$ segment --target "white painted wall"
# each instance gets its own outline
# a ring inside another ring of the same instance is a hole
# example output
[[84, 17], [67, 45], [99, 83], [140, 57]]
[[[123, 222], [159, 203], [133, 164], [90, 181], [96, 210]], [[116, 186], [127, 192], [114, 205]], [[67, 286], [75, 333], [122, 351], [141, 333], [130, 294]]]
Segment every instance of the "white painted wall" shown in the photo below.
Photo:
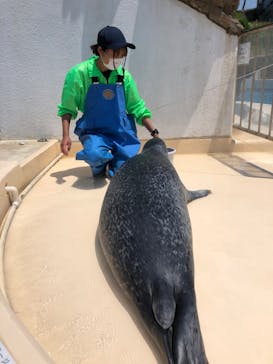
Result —
[[[141, 95], [152, 110], [154, 122], [163, 137], [192, 137], [227, 136], [231, 135], [234, 95], [237, 46], [237, 37], [228, 35], [223, 29], [208, 20], [205, 16], [176, 0], [38, 0], [26, 2], [18, 0], [2, 0], [1, 4], [0, 83], [1, 112], [0, 117], [0, 139], [54, 137], [61, 137], [61, 123], [57, 115], [57, 105], [60, 101], [63, 82], [68, 69], [90, 56], [89, 45], [95, 43], [98, 30], [110, 23], [121, 27], [128, 39], [136, 44], [137, 49], [130, 52], [128, 68], [134, 75]], [[140, 137], [148, 137], [147, 131], [141, 128], [139, 133]]]

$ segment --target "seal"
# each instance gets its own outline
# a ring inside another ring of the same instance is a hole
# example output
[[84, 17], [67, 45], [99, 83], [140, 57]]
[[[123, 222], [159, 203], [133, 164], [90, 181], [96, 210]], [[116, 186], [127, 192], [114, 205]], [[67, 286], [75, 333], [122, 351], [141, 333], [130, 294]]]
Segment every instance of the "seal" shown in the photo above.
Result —
[[194, 265], [192, 247], [192, 235], [191, 226], [187, 203], [197, 198], [203, 197], [209, 194], [209, 190], [188, 191], [182, 183], [175, 169], [168, 158], [167, 149], [164, 141], [158, 138], [150, 139], [145, 145], [141, 153], [127, 161], [123, 165], [110, 182], [101, 209], [98, 231], [98, 236], [102, 251], [118, 284], [129, 299], [133, 302], [142, 318], [144, 325], [156, 344], [162, 355], [169, 364], [208, 364], [205, 352], [198, 317], [194, 284]]

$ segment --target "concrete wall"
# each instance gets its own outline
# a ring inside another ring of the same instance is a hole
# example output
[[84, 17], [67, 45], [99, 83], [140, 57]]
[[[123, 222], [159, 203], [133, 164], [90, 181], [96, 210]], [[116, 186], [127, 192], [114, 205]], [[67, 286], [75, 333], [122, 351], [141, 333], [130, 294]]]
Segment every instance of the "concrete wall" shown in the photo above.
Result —
[[[61, 136], [60, 120], [56, 115], [65, 75], [69, 68], [90, 56], [89, 45], [96, 41], [97, 31], [107, 24], [113, 24], [121, 27], [128, 39], [137, 45], [137, 49], [130, 52], [127, 68], [133, 73], [140, 91], [148, 106], [152, 109], [154, 122], [160, 131], [162, 137], [188, 137], [227, 136], [231, 135], [237, 46], [237, 37], [229, 35], [221, 28], [210, 21], [203, 15], [177, 0], [50, 0], [44, 1], [38, 0], [29, 2], [2, 0], [1, 7], [0, 81], [1, 112], [0, 119], [0, 139], [19, 139], [47, 137], [53, 138]], [[139, 137], [148, 137], [147, 131], [141, 128]]]

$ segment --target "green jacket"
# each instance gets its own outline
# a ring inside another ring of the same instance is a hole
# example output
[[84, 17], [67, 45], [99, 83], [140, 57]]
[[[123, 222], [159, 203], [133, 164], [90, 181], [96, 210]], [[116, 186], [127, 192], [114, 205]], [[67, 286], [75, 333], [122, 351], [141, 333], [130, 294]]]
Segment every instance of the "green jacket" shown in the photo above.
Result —
[[[85, 101], [87, 92], [91, 83], [91, 77], [95, 76], [98, 77], [100, 83], [107, 84], [107, 80], [98, 68], [96, 64], [98, 56], [94, 56], [89, 59], [75, 66], [71, 69], [68, 72], [65, 79], [62, 95], [62, 99], [61, 104], [58, 105], [58, 116], [61, 116], [65, 114], [71, 114], [74, 120], [77, 116], [78, 111], [84, 112]], [[145, 117], [151, 118], [151, 111], [146, 108], [144, 100], [140, 97], [134, 80], [131, 74], [126, 69], [124, 77], [124, 85], [127, 113], [132, 114], [135, 118], [138, 124], [142, 125], [142, 119]], [[111, 72], [108, 82], [110, 84], [114, 84], [117, 79], [117, 74], [122, 75], [123, 71], [121, 65], [118, 69]]]

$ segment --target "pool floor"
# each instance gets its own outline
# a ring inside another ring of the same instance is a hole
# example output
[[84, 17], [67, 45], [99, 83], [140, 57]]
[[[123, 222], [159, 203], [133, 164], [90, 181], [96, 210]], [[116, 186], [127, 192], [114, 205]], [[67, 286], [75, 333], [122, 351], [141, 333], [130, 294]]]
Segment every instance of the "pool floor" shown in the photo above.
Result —
[[[103, 179], [95, 180], [91, 177], [89, 167], [73, 158], [63, 158], [40, 180], [25, 198], [17, 211], [6, 242], [4, 265], [8, 297], [13, 309], [28, 330], [56, 364], [151, 364], [162, 363], [157, 353], [135, 318], [134, 311], [116, 289], [102, 257], [96, 238], [96, 232], [101, 205], [109, 182]], [[175, 154], [174, 166], [188, 189], [208, 188], [212, 190], [212, 194], [188, 205], [192, 224], [195, 267], [195, 278], [198, 309], [206, 351], [210, 364], [273, 364], [272, 338], [273, 334], [273, 292], [272, 285], [273, 267], [272, 263], [273, 247], [273, 196], [272, 179], [245, 176], [208, 154]], [[273, 154], [268, 152], [261, 153], [234, 153], [239, 157], [273, 174]]]

